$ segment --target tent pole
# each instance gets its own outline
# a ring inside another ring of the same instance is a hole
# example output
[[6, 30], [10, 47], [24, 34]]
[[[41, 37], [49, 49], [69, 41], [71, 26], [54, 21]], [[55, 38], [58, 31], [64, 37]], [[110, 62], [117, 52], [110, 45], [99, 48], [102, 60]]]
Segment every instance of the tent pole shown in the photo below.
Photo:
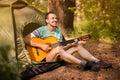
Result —
[[11, 10], [12, 22], [14, 34], [15, 49], [16, 57], [18, 70], [19, 70], [19, 66], [18, 57], [18, 52], [17, 39], [16, 26], [15, 18], [13, 10], [12, 3], [10, 6]]

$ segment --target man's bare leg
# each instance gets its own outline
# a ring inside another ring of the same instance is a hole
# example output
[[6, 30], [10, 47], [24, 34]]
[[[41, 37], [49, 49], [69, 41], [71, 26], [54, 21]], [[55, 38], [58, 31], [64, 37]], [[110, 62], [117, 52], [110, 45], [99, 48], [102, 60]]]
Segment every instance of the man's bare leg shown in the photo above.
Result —
[[[67, 52], [63, 49], [61, 48], [57, 48], [55, 49], [48, 54], [46, 58], [46, 61], [50, 62], [53, 61], [57, 60], [57, 57], [60, 56], [60, 58], [67, 62], [80, 65], [80, 64], [82, 61], [81, 60], [77, 58], [72, 55], [70, 54], [72, 53], [68, 53], [70, 50]], [[76, 51], [75, 49], [73, 52]], [[73, 48], [70, 49], [73, 50]], [[84, 63], [86, 63], [85, 60]], [[59, 50], [59, 54], [58, 52]]]
[[82, 58], [83, 58], [89, 61], [96, 61], [96, 62], [100, 61], [100, 60], [96, 58], [85, 49], [82, 45], [79, 45], [77, 46], [78, 52]]

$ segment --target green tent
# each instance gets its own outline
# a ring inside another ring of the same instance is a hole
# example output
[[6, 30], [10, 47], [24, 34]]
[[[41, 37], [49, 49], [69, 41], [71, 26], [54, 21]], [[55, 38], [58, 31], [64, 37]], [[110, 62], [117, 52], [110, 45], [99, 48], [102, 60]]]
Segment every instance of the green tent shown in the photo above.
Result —
[[[23, 37], [28, 34], [32, 31], [37, 28], [41, 25], [44, 25], [45, 24], [44, 19], [44, 14], [37, 10], [33, 7], [32, 6], [28, 6], [26, 3], [21, 0], [0, 0], [0, 46], [8, 45], [12, 48], [11, 49], [9, 52], [13, 58], [15, 58], [19, 65], [20, 64], [24, 64], [24, 65], [32, 61], [29, 58], [29, 56], [27, 50], [25, 49], [25, 45], [23, 41]], [[1, 50], [0, 52], [2, 52]]]

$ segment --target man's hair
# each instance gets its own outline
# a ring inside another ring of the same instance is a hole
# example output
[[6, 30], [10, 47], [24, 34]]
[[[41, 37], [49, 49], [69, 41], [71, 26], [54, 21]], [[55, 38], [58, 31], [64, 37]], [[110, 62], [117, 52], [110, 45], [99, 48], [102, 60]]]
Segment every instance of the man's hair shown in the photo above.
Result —
[[49, 14], [55, 14], [56, 15], [54, 12], [50, 11], [51, 12], [47, 12], [45, 16], [45, 21], [47, 19]]

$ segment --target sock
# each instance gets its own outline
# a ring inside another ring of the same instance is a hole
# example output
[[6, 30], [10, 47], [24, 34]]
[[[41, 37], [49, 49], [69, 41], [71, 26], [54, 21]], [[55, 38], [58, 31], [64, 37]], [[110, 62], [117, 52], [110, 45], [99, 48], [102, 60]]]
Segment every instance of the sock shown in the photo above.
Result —
[[82, 60], [80, 63], [83, 67], [84, 66], [88, 63], [87, 62]]
[[101, 60], [91, 60], [91, 61], [96, 63], [100, 61]]
[[100, 61], [100, 60], [93, 57], [91, 61], [96, 63]]

